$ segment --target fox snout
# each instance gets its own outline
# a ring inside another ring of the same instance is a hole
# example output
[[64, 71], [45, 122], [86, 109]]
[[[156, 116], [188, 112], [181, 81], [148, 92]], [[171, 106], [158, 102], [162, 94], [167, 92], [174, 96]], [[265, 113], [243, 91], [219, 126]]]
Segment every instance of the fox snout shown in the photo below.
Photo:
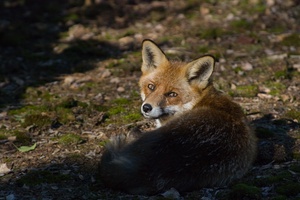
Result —
[[142, 106], [142, 110], [144, 113], [148, 113], [151, 112], [152, 108], [152, 106], [150, 104], [146, 103]]
[[141, 111], [144, 116], [144, 117], [149, 118], [155, 119], [159, 118], [164, 114], [163, 109], [158, 106], [157, 107], [153, 107], [151, 104], [144, 102], [146, 103], [143, 103], [141, 107]]
[[175, 105], [171, 105], [163, 107], [158, 105], [156, 106], [151, 105], [150, 103], [144, 102], [141, 107], [141, 111], [145, 118], [156, 119], [166, 118], [165, 117], [176, 115], [175, 114], [180, 111], [180, 107]]

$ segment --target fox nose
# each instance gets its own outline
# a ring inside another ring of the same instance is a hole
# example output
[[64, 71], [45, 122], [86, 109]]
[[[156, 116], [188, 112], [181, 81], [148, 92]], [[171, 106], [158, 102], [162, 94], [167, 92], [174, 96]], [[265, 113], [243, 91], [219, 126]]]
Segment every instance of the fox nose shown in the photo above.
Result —
[[142, 107], [143, 111], [146, 113], [150, 112], [152, 110], [152, 106], [149, 104], [144, 104]]

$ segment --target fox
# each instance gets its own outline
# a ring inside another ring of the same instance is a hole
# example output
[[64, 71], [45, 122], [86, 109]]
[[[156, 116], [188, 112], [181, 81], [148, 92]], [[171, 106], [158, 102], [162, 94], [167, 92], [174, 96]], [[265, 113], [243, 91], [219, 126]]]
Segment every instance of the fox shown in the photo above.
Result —
[[155, 195], [173, 188], [180, 193], [192, 192], [207, 187], [223, 187], [235, 180], [243, 177], [251, 167], [256, 155], [256, 137], [241, 107], [226, 95], [215, 88], [211, 77], [215, 66], [215, 58], [209, 54], [189, 62], [169, 60], [161, 48], [153, 40], [145, 39], [142, 44], [142, 63], [141, 68], [142, 74], [139, 81], [142, 101], [141, 112], [145, 118], [156, 120], [156, 128], [149, 131], [126, 135], [120, 135], [113, 138], [108, 143], [100, 161], [99, 168], [100, 178], [105, 187], [131, 194], [146, 195]]

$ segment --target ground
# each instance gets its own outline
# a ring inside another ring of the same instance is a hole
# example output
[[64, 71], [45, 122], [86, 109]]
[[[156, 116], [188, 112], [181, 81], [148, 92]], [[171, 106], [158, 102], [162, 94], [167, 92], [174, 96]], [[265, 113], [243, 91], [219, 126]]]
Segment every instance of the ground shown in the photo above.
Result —
[[[42, 2], [31, 0], [2, 0], [0, 4], [0, 176], [0, 199], [162, 199], [166, 198], [189, 199], [300, 199], [300, 104], [300, 2], [296, 0], [244, 0], [226, 1], [206, 0], [202, 1], [190, 0], [162, 1], [140, 0], [97, 0], [93, 1], [85, 0], [46, 0]], [[242, 106], [255, 130], [258, 138], [258, 155], [253, 167], [245, 177], [224, 188], [207, 188], [187, 194], [178, 194], [173, 189], [167, 194], [150, 197], [134, 196], [109, 190], [103, 186], [97, 176], [97, 166], [106, 143], [112, 135], [123, 134], [138, 126], [144, 130], [153, 128], [153, 122], [143, 119], [139, 111], [141, 103], [138, 85], [141, 61], [141, 41], [147, 38], [154, 40], [166, 53], [170, 59], [189, 61], [197, 58], [204, 54], [211, 54], [217, 58], [214, 76], [215, 86], [229, 95]]]

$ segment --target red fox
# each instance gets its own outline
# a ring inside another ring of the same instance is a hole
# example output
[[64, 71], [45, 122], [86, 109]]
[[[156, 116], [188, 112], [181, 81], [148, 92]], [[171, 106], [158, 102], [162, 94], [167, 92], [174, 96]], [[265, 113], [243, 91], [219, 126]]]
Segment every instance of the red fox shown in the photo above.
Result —
[[204, 187], [223, 186], [235, 179], [240, 178], [247, 172], [255, 158], [256, 152], [256, 137], [249, 126], [240, 106], [230, 100], [214, 88], [211, 77], [216, 60], [211, 56], [204, 56], [188, 63], [169, 61], [163, 51], [151, 40], [144, 40], [142, 50], [142, 75], [139, 82], [143, 103], [141, 107], [142, 114], [147, 118], [156, 119], [158, 128], [149, 132], [141, 133], [139, 137], [133, 140], [129, 137], [121, 136], [114, 138], [107, 146], [100, 163], [100, 178], [107, 187], [129, 193], [134, 194], [153, 195], [175, 187], [181, 193], [200, 189]]

